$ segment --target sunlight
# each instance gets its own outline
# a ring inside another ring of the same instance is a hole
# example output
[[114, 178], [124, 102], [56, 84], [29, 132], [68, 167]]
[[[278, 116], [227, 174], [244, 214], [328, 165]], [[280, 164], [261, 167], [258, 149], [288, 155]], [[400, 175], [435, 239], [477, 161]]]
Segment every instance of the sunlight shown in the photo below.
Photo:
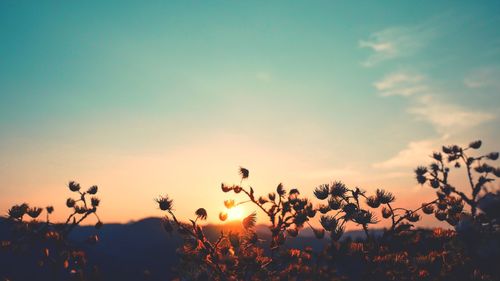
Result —
[[228, 217], [228, 221], [235, 221], [242, 220], [244, 216], [244, 211], [242, 207], [240, 206], [236, 206], [232, 208], [227, 210]]

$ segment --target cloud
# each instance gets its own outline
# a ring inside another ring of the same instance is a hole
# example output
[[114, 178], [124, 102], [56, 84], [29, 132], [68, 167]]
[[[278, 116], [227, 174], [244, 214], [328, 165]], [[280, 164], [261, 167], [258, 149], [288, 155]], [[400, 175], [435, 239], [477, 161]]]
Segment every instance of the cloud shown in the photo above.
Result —
[[422, 120], [432, 124], [436, 131], [442, 134], [449, 134], [459, 132], [476, 126], [484, 122], [495, 119], [496, 116], [494, 114], [468, 109], [456, 104], [449, 102], [437, 100], [433, 95], [426, 95], [420, 97], [415, 100], [416, 104], [410, 107], [407, 111], [412, 115], [416, 116], [417, 120]]
[[445, 141], [446, 141], [452, 136], [488, 121], [497, 118], [494, 114], [471, 110], [456, 104], [439, 101], [432, 95], [426, 95], [412, 99], [413, 105], [408, 108], [408, 112], [416, 117], [417, 120], [421, 120], [430, 123], [440, 135], [440, 137], [416, 141], [409, 142], [405, 148], [389, 159], [372, 164], [373, 168], [388, 169], [416, 167], [417, 165], [428, 162], [428, 155]]
[[427, 42], [434, 36], [434, 29], [425, 24], [416, 26], [396, 27], [388, 28], [371, 34], [367, 40], [359, 40], [359, 47], [372, 49], [373, 53], [362, 64], [367, 67], [373, 66], [383, 61], [414, 55], [416, 53], [421, 49], [426, 46]]
[[469, 88], [492, 88], [500, 90], [500, 67], [496, 66], [489, 66], [487, 67], [482, 67], [475, 70], [470, 73], [464, 80], [464, 84]]
[[310, 180], [339, 180], [353, 182], [370, 182], [391, 179], [408, 177], [412, 173], [406, 172], [401, 172], [397, 171], [395, 172], [379, 173], [376, 171], [371, 171], [368, 169], [364, 169], [360, 167], [354, 168], [349, 165], [345, 167], [325, 169], [314, 169], [306, 172], [301, 175], [302, 178]]
[[432, 139], [426, 139], [428, 140], [413, 141], [408, 144], [404, 149], [400, 151], [394, 156], [384, 161], [372, 164], [374, 168], [388, 169], [399, 168], [413, 168], [423, 163], [427, 163], [430, 153], [437, 147], [437, 141]]
[[388, 75], [378, 82], [374, 83], [375, 88], [380, 91], [380, 95], [384, 97], [393, 96], [402, 96], [406, 97], [409, 96], [426, 91], [427, 90], [427, 86], [421, 83], [424, 79], [424, 76], [416, 74], [412, 74], [404, 72], [396, 72]]

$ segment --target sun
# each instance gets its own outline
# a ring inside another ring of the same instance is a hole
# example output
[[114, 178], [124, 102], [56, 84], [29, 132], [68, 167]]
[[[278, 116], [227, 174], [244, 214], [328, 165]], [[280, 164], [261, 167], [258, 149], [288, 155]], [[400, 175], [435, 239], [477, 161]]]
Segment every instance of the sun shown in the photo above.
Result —
[[244, 211], [242, 207], [240, 206], [236, 206], [227, 210], [228, 218], [228, 220], [233, 221], [235, 221], [242, 220], [244, 216]]

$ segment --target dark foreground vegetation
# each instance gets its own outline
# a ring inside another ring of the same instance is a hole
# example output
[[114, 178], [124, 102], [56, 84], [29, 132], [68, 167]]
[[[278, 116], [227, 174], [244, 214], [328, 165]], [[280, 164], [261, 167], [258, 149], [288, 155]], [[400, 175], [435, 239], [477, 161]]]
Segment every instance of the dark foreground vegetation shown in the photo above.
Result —
[[[175, 216], [172, 199], [165, 195], [157, 199], [158, 206], [164, 213], [162, 227], [168, 233], [159, 238], [173, 242], [163, 249], [156, 247], [143, 251], [144, 255], [159, 255], [135, 280], [147, 279], [156, 280], [176, 279], [181, 280], [500, 280], [500, 242], [500, 192], [494, 182], [500, 175], [500, 169], [492, 164], [500, 156], [496, 152], [480, 155], [473, 153], [481, 147], [481, 141], [474, 141], [466, 147], [444, 146], [441, 152], [433, 153], [430, 165], [415, 168], [417, 182], [436, 191], [436, 198], [413, 210], [399, 206], [392, 192], [380, 189], [370, 194], [357, 187], [351, 188], [339, 181], [317, 186], [314, 191], [315, 200], [302, 197], [299, 190], [286, 188], [279, 183], [274, 192], [261, 196], [245, 183], [250, 173], [246, 168], [240, 168], [241, 180], [238, 184], [221, 184], [221, 191], [241, 199], [228, 199], [223, 204], [229, 209], [240, 204], [254, 204], [256, 212], [243, 219], [240, 227], [215, 229], [201, 224], [209, 216], [204, 208], [195, 209], [193, 219], [183, 220]], [[50, 222], [51, 207], [35, 208], [22, 204], [13, 206], [2, 224], [10, 228], [7, 238], [1, 237], [2, 255], [25, 261], [37, 260], [36, 264], [23, 263], [24, 271], [33, 269], [40, 271], [39, 280], [125, 280], [126, 276], [104, 277], [103, 261], [91, 261], [92, 255], [85, 254], [99, 248], [99, 238], [95, 233], [105, 231], [97, 215], [97, 186], [82, 192], [79, 185], [73, 182], [68, 187], [77, 195], [77, 199], [67, 199], [67, 205], [71, 212], [65, 224], [54, 224]], [[446, 222], [450, 228], [420, 229], [413, 226], [425, 215], [434, 216], [436, 220]], [[161, 266], [162, 258], [173, 255], [173, 247], [177, 247], [175, 265], [171, 270], [166, 264], [168, 274], [158, 277], [153, 269]], [[450, 173], [459, 168], [464, 168], [466, 187], [461, 188], [449, 181]], [[80, 232], [78, 225], [91, 216], [96, 216], [96, 230]], [[348, 225], [360, 226], [362, 236], [355, 238], [344, 231]], [[257, 212], [268, 219], [269, 225], [265, 232], [256, 223]], [[16, 277], [23, 274], [1, 269], [5, 280], [24, 280]], [[140, 263], [149, 258], [136, 256], [129, 259], [128, 263]], [[390, 226], [381, 230], [376, 224], [386, 219]], [[313, 233], [316, 242], [304, 237], [303, 232]], [[122, 256], [133, 255], [124, 244]], [[149, 235], [138, 231], [137, 239], [143, 239]], [[228, 214], [221, 212], [218, 219], [225, 221]], [[122, 271], [127, 272], [127, 264], [122, 264]], [[40, 219], [43, 214], [46, 222]]]

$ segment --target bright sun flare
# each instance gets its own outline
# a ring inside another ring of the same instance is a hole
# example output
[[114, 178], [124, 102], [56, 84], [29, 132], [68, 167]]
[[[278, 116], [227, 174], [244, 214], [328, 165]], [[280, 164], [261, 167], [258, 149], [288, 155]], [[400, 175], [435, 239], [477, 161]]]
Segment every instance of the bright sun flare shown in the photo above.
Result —
[[232, 208], [227, 210], [228, 218], [228, 220], [234, 221], [237, 220], [242, 220], [244, 216], [244, 211], [242, 207], [240, 206], [236, 206]]

